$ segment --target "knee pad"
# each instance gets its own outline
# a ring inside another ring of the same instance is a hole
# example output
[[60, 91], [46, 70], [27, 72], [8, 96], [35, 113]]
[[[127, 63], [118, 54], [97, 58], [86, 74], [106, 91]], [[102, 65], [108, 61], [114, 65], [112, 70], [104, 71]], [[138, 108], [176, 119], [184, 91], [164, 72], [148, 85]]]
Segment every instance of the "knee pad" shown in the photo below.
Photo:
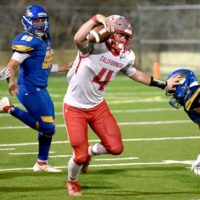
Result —
[[49, 136], [53, 136], [55, 133], [55, 125], [52, 123], [41, 123], [39, 124], [40, 128], [40, 131], [45, 135]]

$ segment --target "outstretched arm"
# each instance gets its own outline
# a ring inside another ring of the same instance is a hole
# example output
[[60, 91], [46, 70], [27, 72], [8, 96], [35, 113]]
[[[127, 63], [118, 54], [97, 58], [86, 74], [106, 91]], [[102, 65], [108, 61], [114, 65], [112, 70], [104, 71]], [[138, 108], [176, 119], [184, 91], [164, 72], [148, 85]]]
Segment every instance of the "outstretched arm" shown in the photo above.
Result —
[[142, 83], [146, 85], [153, 86], [163, 89], [165, 89], [167, 91], [171, 91], [175, 90], [174, 86], [181, 84], [178, 82], [181, 80], [181, 76], [177, 75], [177, 76], [172, 77], [166, 81], [155, 80], [153, 77], [146, 73], [139, 70], [135, 70], [137, 71], [131, 76], [129, 77], [132, 79], [138, 82]]
[[56, 64], [52, 64], [51, 71], [51, 73], [58, 72], [68, 72], [72, 66], [73, 62], [69, 62], [68, 64], [64, 64], [60, 65]]

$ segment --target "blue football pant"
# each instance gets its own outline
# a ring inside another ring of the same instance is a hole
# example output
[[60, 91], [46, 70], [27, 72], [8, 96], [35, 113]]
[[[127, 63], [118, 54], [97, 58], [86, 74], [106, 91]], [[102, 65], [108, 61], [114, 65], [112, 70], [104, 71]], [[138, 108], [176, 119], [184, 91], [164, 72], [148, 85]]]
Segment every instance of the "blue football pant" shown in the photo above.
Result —
[[50, 96], [47, 90], [34, 87], [29, 87], [31, 86], [26, 87], [23, 85], [19, 85], [19, 92], [17, 95], [18, 100], [23, 104], [27, 111], [25, 111], [19, 108], [15, 107], [11, 113], [14, 116], [32, 128], [35, 129], [36, 123], [40, 124], [39, 125], [39, 132], [38, 136], [39, 146], [39, 153], [38, 158], [41, 160], [47, 160], [50, 148], [52, 137], [55, 133], [55, 129], [54, 120], [55, 119], [54, 106]]

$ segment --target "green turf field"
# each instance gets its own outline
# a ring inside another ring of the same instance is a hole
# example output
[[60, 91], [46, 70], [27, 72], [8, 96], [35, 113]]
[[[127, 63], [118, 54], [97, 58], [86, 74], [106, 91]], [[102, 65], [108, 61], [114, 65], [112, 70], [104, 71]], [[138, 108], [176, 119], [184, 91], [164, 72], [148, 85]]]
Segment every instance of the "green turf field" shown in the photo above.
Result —
[[[159, 89], [141, 85], [132, 81], [127, 78], [120, 76], [108, 86], [106, 93], [106, 98], [111, 110], [118, 121], [122, 131], [125, 148], [124, 153], [119, 156], [106, 155], [94, 157], [92, 161], [89, 173], [80, 175], [83, 196], [78, 199], [105, 200], [113, 200], [117, 199], [124, 200], [128, 199], [139, 200], [200, 200], [200, 177], [193, 174], [190, 170], [191, 162], [195, 160], [200, 148], [200, 132], [195, 124], [193, 124], [182, 110], [175, 110], [169, 106], [168, 101], [163, 91]], [[51, 76], [49, 84], [49, 90], [55, 103], [56, 115], [57, 133], [54, 138], [50, 155], [49, 163], [62, 169], [64, 172], [55, 174], [35, 173], [32, 171], [32, 167], [37, 157], [37, 132], [32, 130], [16, 119], [7, 114], [0, 114], [0, 200], [56, 200], [75, 199], [67, 196], [65, 189], [65, 183], [67, 175], [67, 164], [71, 151], [63, 121], [62, 112], [62, 101], [66, 90], [67, 84], [64, 76]], [[8, 95], [6, 83], [1, 83], [0, 96]], [[99, 139], [90, 130], [89, 134], [90, 144], [94, 143]], [[11, 97], [12, 103], [20, 106], [15, 97]]]

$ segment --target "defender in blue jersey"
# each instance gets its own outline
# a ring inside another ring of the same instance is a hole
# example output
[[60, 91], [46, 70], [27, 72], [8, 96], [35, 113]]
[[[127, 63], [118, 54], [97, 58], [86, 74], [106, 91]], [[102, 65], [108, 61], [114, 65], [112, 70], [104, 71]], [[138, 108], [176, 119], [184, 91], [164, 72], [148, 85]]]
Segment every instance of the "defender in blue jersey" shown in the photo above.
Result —
[[[170, 98], [169, 103], [173, 108], [179, 109], [182, 105], [184, 109], [184, 110], [192, 121], [197, 124], [200, 129], [200, 86], [197, 79], [195, 75], [191, 70], [185, 69], [178, 69], [180, 70], [176, 70], [169, 75], [168, 79], [172, 77], [177, 75], [181, 75], [182, 79], [181, 81], [181, 85], [176, 86], [176, 90], [170, 92], [170, 91], [166, 93], [167, 96], [171, 96], [171, 100]], [[192, 165], [191, 169], [195, 174], [200, 175], [200, 154], [199, 154], [196, 161]]]
[[[9, 81], [9, 90], [11, 95], [16, 95], [18, 99], [26, 109], [25, 111], [12, 105], [7, 97], [3, 98], [0, 103], [0, 111], [7, 112], [20, 120], [30, 127], [39, 131], [38, 137], [39, 147], [38, 159], [33, 168], [34, 171], [58, 172], [62, 171], [47, 164], [48, 158], [52, 137], [55, 133], [55, 129], [54, 118], [55, 120], [54, 106], [50, 96], [46, 88], [48, 84], [48, 79], [50, 72], [67, 71], [69, 66], [65, 65], [60, 66], [56, 64], [52, 64], [53, 55], [53, 51], [51, 47], [51, 41], [49, 29], [49, 18], [45, 10], [40, 6], [35, 5], [33, 6], [28, 6], [24, 12], [21, 20], [25, 30], [14, 39], [12, 45], [13, 54], [7, 66], [9, 67], [10, 74]], [[18, 81], [16, 85], [15, 81], [15, 70], [19, 67]]]

